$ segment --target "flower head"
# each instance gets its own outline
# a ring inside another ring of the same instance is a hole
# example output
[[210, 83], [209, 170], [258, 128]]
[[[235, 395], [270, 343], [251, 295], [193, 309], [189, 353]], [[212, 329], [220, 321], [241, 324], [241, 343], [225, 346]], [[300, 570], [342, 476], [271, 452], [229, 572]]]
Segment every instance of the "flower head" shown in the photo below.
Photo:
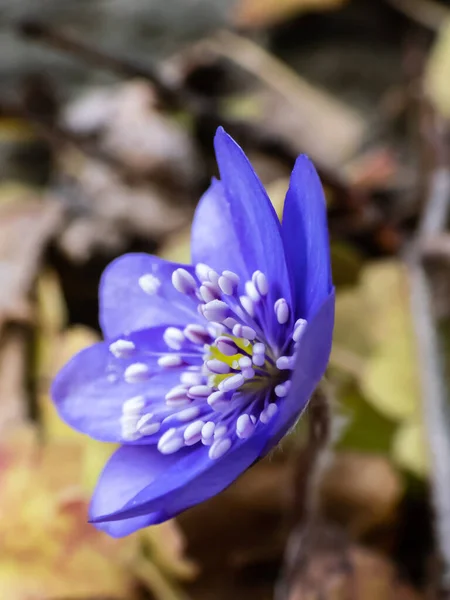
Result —
[[75, 428], [95, 438], [122, 444], [104, 468], [92, 501], [90, 515], [96, 526], [118, 537], [136, 529], [163, 521], [223, 490], [256, 460], [267, 453], [297, 421], [325, 370], [329, 357], [334, 317], [334, 293], [331, 276], [325, 200], [319, 179], [308, 157], [299, 156], [293, 170], [281, 225], [264, 189], [240, 147], [220, 127], [214, 140], [221, 181], [215, 180], [199, 202], [192, 228], [192, 266], [176, 264], [145, 254], [128, 254], [116, 260], [105, 270], [100, 287], [100, 319], [105, 341], [81, 352], [64, 367], [53, 384], [53, 397], [61, 416]]

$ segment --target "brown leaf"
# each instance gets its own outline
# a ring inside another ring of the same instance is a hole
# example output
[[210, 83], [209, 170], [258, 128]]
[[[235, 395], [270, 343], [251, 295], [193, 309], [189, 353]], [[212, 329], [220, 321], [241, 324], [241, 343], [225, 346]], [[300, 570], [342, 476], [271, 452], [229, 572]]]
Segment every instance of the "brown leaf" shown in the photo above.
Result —
[[237, 27], [264, 28], [285, 20], [295, 15], [303, 12], [335, 9], [344, 4], [345, 0], [239, 0], [236, 5], [234, 12], [233, 19]]
[[22, 320], [30, 317], [31, 311], [28, 299], [28, 295], [37, 271], [44, 248], [59, 226], [61, 214], [60, 206], [56, 202], [23, 198], [0, 206], [0, 327], [4, 324], [5, 320], [10, 319]]

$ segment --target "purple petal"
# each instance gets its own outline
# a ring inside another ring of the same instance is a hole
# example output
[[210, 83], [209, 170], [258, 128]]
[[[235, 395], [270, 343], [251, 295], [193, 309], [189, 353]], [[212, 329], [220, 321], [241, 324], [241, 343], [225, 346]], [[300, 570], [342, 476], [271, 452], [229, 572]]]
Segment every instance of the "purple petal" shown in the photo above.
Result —
[[302, 155], [297, 160], [292, 173], [283, 213], [282, 232], [286, 256], [293, 279], [296, 300], [297, 316], [309, 319], [315, 312], [330, 293], [332, 288], [329, 244], [325, 198], [320, 180], [314, 166], [306, 156]]
[[232, 270], [248, 280], [255, 271], [260, 270], [266, 275], [273, 297], [285, 297], [290, 303], [290, 285], [284, 253], [280, 224], [274, 209], [259, 179], [243, 151], [223, 129], [218, 128], [215, 138], [215, 148], [221, 179], [221, 185], [215, 182], [203, 198], [197, 210], [193, 226], [192, 245], [192, 255], [195, 262], [203, 262], [218, 270]]
[[[249, 439], [236, 441], [231, 450], [218, 460], [211, 460], [208, 456], [208, 447], [199, 446], [183, 449], [174, 454], [162, 456], [154, 446], [123, 447], [116, 453], [120, 458], [120, 466], [117, 458], [113, 463], [114, 471], [110, 477], [108, 463], [98, 484], [96, 496], [101, 499], [96, 501], [91, 510], [91, 520], [95, 523], [107, 521], [114, 521], [151, 515], [151, 518], [158, 522], [171, 518], [182, 511], [217, 494], [228, 486], [259, 457], [267, 439], [267, 430], [262, 426]], [[123, 487], [127, 488], [126, 494], [118, 493]]]
[[291, 387], [288, 395], [279, 404], [280, 411], [272, 427], [270, 444], [266, 447], [266, 452], [276, 445], [295, 423], [305, 408], [314, 391], [324, 374], [327, 366], [331, 350], [334, 317], [335, 297], [333, 291], [324, 302], [314, 317], [309, 323], [300, 339], [297, 351], [296, 363], [293, 370]]
[[[189, 323], [199, 322], [199, 317], [196, 307], [196, 303], [187, 296], [177, 291], [173, 286], [171, 279], [174, 270], [181, 267], [193, 274], [192, 267], [169, 262], [154, 256], [142, 253], [125, 255], [115, 260], [105, 270], [100, 281], [100, 322], [105, 338], [112, 338], [134, 331], [164, 324], [179, 325], [185, 325]], [[154, 292], [148, 282], [154, 281]]]
[[227, 270], [235, 271], [243, 282], [251, 278], [252, 272], [244, 258], [246, 251], [246, 241], [238, 236], [238, 232], [234, 226], [233, 217], [231, 213], [231, 205], [226, 196], [222, 182], [214, 178], [210, 187], [203, 195], [197, 207], [192, 226], [191, 235], [191, 249], [193, 264], [204, 263], [220, 273]]
[[[126, 339], [135, 341], [136, 347], [136, 354], [126, 359], [119, 359], [114, 357], [109, 348], [109, 343], [99, 343], [80, 352], [63, 367], [54, 380], [51, 393], [60, 416], [72, 427], [99, 440], [116, 442], [122, 441], [120, 420], [124, 401], [136, 396], [145, 395], [148, 404], [162, 402], [166, 393], [174, 386], [179, 384], [180, 370], [162, 370], [157, 364], [157, 356], [148, 356], [147, 351], [152, 350], [158, 352], [163, 348], [167, 348], [161, 341], [164, 328], [155, 328], [133, 334]], [[147, 364], [149, 374], [153, 377], [147, 381], [132, 383], [125, 381], [124, 376], [125, 369], [131, 364]], [[185, 357], [192, 364], [201, 364], [202, 359], [200, 354]], [[152, 443], [152, 437], [140, 439], [141, 443]]]

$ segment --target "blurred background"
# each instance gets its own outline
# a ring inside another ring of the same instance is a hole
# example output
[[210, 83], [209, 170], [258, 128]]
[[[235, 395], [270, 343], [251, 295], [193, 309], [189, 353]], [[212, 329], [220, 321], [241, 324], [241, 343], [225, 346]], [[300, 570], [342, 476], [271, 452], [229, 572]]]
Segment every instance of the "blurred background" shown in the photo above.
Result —
[[[446, 372], [450, 355], [450, 238], [447, 228], [450, 193], [449, 149], [450, 85], [450, 2], [433, 0], [0, 0], [0, 600], [424, 600], [450, 597], [450, 437]], [[217, 125], [224, 125], [248, 153], [280, 216], [291, 168], [298, 153], [308, 153], [318, 168], [326, 190], [337, 301], [334, 345], [324, 389], [332, 410], [331, 445], [323, 454], [306, 432], [308, 420], [272, 456], [253, 467], [225, 492], [172, 521], [115, 541], [86, 524], [88, 501], [98, 474], [114, 447], [90, 440], [68, 429], [58, 418], [49, 399], [49, 385], [56, 371], [77, 351], [99, 339], [97, 289], [102, 270], [113, 258], [127, 251], [147, 251], [171, 260], [189, 262], [189, 228], [196, 203], [216, 171], [211, 142]]]

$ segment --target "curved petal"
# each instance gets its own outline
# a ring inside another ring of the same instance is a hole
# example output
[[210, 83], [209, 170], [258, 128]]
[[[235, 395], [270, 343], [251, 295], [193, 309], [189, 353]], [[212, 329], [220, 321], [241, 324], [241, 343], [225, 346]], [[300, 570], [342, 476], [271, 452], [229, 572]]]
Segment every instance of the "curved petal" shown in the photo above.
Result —
[[[139, 454], [139, 461], [135, 461], [137, 471], [133, 473], [134, 484], [129, 483], [130, 472], [123, 461], [122, 477], [137, 493], [121, 506], [123, 495], [115, 502], [116, 510], [102, 514], [97, 511], [99, 504], [91, 510], [91, 522], [96, 523], [134, 518], [152, 514], [156, 523], [169, 519], [186, 509], [215, 495], [227, 487], [259, 457], [267, 439], [267, 429], [261, 426], [252, 437], [245, 440], [237, 440], [231, 450], [218, 460], [211, 460], [208, 455], [208, 447], [198, 446], [183, 449], [174, 454], [166, 456], [161, 455], [154, 446], [135, 446], [134, 458]], [[98, 485], [98, 494], [113, 495], [112, 488], [100, 489], [104, 481], [114, 481], [107, 479], [108, 464]], [[119, 487], [121, 479], [116, 475], [115, 479]]]
[[297, 312], [296, 316], [308, 319], [316, 312], [325, 299], [330, 293], [332, 288], [329, 244], [325, 198], [320, 180], [312, 163], [305, 155], [298, 157], [291, 176], [289, 189], [287, 193], [284, 208], [282, 224], [282, 232], [286, 255], [294, 286]]
[[334, 321], [335, 296], [333, 291], [324, 302], [305, 330], [299, 342], [296, 361], [291, 380], [291, 386], [288, 396], [279, 403], [280, 411], [272, 427], [270, 443], [264, 452], [266, 452], [276, 445], [295, 423], [300, 416], [325, 372], [328, 362], [331, 350]]
[[[166, 393], [179, 382], [180, 373], [179, 369], [163, 371], [156, 363], [157, 356], [148, 356], [146, 352], [149, 348], [160, 350], [160, 339], [165, 328], [156, 328], [135, 333], [127, 338], [136, 343], [136, 354], [126, 359], [115, 358], [110, 350], [108, 343], [102, 342], [83, 350], [75, 356], [60, 370], [53, 383], [51, 393], [57, 409], [62, 419], [74, 428], [99, 440], [116, 442], [123, 441], [121, 433], [121, 424], [122, 408], [125, 401], [136, 396], [143, 395], [148, 404], [162, 402]], [[149, 374], [156, 373], [150, 380], [132, 383], [125, 381], [124, 372], [129, 364], [143, 362], [148, 366]], [[188, 356], [190, 364], [202, 364], [202, 357]], [[152, 443], [152, 436], [141, 438], [140, 443]]]
[[191, 231], [191, 251], [193, 264], [203, 263], [207, 264], [220, 273], [226, 270], [231, 270], [238, 274], [241, 279], [241, 283], [251, 278], [252, 272], [249, 268], [244, 258], [246, 253], [246, 244], [245, 239], [240, 239], [234, 226], [231, 211], [231, 205], [226, 196], [222, 182], [213, 178], [210, 188], [205, 192], [200, 200], [195, 213]]
[[[155, 256], [142, 253], [131, 253], [114, 260], [105, 270], [101, 278], [99, 295], [100, 307], [100, 324], [105, 337], [112, 338], [138, 330], [164, 324], [179, 325], [199, 322], [199, 316], [196, 307], [196, 303], [173, 287], [171, 279], [174, 270], [181, 267], [194, 274], [192, 267], [169, 262]], [[146, 292], [140, 284], [140, 278], [146, 275], [152, 275], [155, 279], [154, 293]]]
[[281, 235], [280, 223], [273, 207], [260, 181], [243, 151], [223, 129], [219, 126], [214, 140], [217, 160], [221, 178], [221, 189], [214, 183], [198, 208], [194, 223], [192, 243], [192, 255], [195, 261], [204, 262], [219, 270], [228, 269], [243, 275], [247, 280], [256, 270], [261, 270], [266, 276], [275, 299], [282, 296], [290, 303], [290, 285]]
[[[149, 453], [145, 447], [133, 446], [123, 446], [114, 453], [103, 470], [92, 498], [89, 513], [91, 519], [98, 515], [108, 514], [116, 511], [136, 495], [167, 466], [163, 456], [157, 451]], [[95, 523], [96, 527], [115, 537], [122, 537], [142, 528], [153, 524], [157, 521], [158, 513], [152, 513], [142, 516], [118, 521]]]

